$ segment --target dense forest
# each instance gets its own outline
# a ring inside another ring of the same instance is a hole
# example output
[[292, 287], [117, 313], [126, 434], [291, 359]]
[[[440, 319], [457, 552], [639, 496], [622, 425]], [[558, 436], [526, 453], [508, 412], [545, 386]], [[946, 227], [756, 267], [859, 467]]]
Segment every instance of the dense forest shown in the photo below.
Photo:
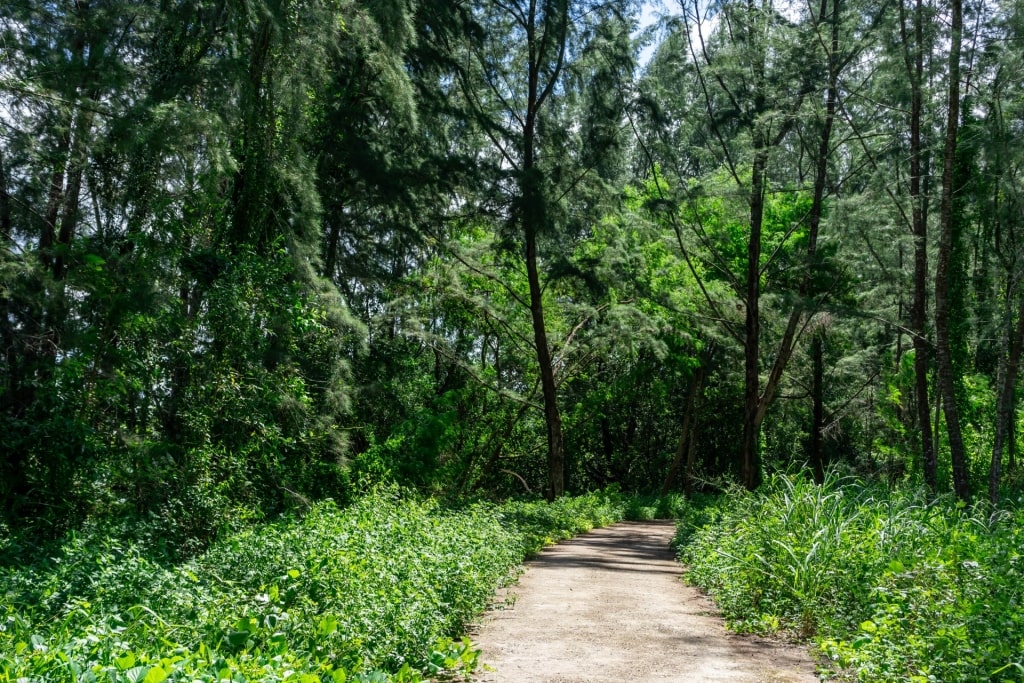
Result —
[[[804, 485], [849, 476], [916, 506], [942, 503], [993, 520], [1024, 491], [1019, 391], [1024, 321], [1024, 3], [952, 0], [683, 0], [658, 7], [620, 0], [5, 0], [0, 10], [0, 544], [6, 567], [28, 566], [55, 546], [94, 534], [160, 550], [165, 561], [233, 566], [219, 540], [251, 526], [266, 536], [230, 546], [255, 557], [276, 531], [258, 524], [308, 524], [324, 535], [373, 501], [419, 519], [442, 514], [430, 506], [534, 496], [556, 501], [613, 487], [604, 506], [623, 492], [688, 497]], [[479, 534], [481, 553], [507, 530]], [[312, 521], [281, 522], [281, 513], [310, 514]], [[441, 659], [469, 655], [454, 640]]]
[[837, 467], [993, 502], [1019, 484], [1017, 384], [1024, 339], [1022, 168], [1024, 9], [1016, 5], [871, 1], [683, 3], [641, 33], [637, 3], [621, 2], [69, 2], [13, 1], [2, 10], [0, 157], [3, 518], [58, 533], [98, 514], [156, 515], [184, 537], [200, 539], [238, 507], [263, 515], [328, 495], [339, 500], [383, 480], [442, 493], [545, 491], [550, 498], [615, 483], [629, 490], [693, 490], [738, 481], [753, 490], [767, 470]]

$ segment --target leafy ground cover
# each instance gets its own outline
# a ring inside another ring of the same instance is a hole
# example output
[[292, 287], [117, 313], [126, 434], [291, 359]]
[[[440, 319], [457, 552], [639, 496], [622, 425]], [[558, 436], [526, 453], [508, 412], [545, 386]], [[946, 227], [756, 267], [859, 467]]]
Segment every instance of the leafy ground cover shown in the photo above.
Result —
[[[301, 517], [239, 531], [217, 542], [205, 553], [185, 563], [161, 563], [137, 545], [97, 532], [71, 537], [47, 557], [26, 566], [9, 558], [0, 569], [0, 682], [63, 682], [159, 683], [170, 681], [408, 682], [454, 675], [473, 669], [477, 654], [466, 640], [453, 640], [469, 620], [484, 609], [495, 587], [510, 579], [523, 558], [548, 543], [624, 518], [627, 505], [616, 492], [563, 499], [554, 504], [516, 501], [502, 505], [478, 504], [455, 509], [385, 491], [372, 494], [344, 510], [323, 502]], [[12, 539], [0, 537], [0, 549], [12, 555]]]
[[949, 500], [930, 502], [917, 491], [887, 489], [832, 477], [820, 488], [799, 476], [778, 475], [755, 494], [737, 491], [689, 509], [678, 525], [679, 558], [688, 566], [688, 580], [711, 593], [726, 618], [739, 630], [762, 632], [786, 631], [814, 639], [822, 655], [822, 666], [841, 676], [853, 676], [862, 681], [1024, 681], [1024, 508], [995, 511], [987, 506], [966, 507]]

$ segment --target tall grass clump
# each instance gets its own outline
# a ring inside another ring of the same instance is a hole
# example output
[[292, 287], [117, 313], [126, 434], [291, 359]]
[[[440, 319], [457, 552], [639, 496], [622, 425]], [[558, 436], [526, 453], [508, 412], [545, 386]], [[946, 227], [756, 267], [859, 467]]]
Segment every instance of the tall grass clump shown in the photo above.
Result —
[[821, 666], [854, 673], [862, 681], [967, 681], [1024, 679], [1024, 514], [1021, 510], [995, 511], [984, 505], [966, 507], [946, 499], [931, 503], [920, 491], [893, 490], [831, 475], [821, 487], [800, 476], [776, 475], [757, 493], [733, 491], [679, 523], [680, 558], [688, 567], [688, 580], [708, 591], [735, 628], [758, 632], [786, 631], [816, 640], [823, 657]]

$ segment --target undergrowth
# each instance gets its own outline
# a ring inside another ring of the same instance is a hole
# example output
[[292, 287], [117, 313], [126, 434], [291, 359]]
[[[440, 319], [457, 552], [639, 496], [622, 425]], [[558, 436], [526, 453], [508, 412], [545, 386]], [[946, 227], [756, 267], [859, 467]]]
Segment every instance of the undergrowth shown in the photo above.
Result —
[[832, 476], [821, 488], [799, 476], [777, 475], [755, 494], [737, 491], [690, 509], [680, 522], [677, 540], [689, 581], [709, 592], [733, 627], [744, 631], [794, 633], [817, 642], [824, 672], [865, 681], [1024, 681], [1024, 509], [996, 511], [983, 504], [968, 508], [947, 499], [931, 502], [920, 492], [888, 489]]
[[500, 506], [479, 504], [455, 510], [383, 490], [341, 510], [329, 502], [317, 505], [302, 517], [254, 527], [219, 540], [205, 553], [186, 563], [161, 562], [142, 547], [96, 531], [70, 538], [46, 558], [26, 565], [10, 559], [0, 567], [0, 683], [64, 682], [159, 683], [170, 681], [408, 682], [462, 675], [476, 667], [477, 653], [467, 640], [454, 640], [469, 620], [483, 610], [496, 587], [509, 580], [522, 559], [546, 544], [623, 518], [627, 505], [616, 492], [561, 499], [555, 503], [511, 502]]

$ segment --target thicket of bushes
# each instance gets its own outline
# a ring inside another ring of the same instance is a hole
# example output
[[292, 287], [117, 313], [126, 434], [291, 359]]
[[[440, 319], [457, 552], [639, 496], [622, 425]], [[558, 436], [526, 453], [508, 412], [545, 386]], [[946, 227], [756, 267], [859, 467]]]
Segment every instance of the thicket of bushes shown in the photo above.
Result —
[[948, 499], [931, 502], [917, 492], [890, 489], [832, 477], [821, 488], [796, 475], [772, 477], [757, 494], [736, 491], [690, 509], [679, 525], [680, 559], [689, 566], [688, 580], [708, 591], [736, 628], [758, 632], [787, 631], [814, 639], [821, 651], [822, 668], [853, 671], [860, 681], [939, 681], [1024, 680], [1024, 508], [996, 511], [985, 505], [966, 507]]
[[70, 682], [155, 683], [178, 681], [412, 682], [470, 671], [478, 662], [470, 642], [458, 639], [468, 621], [485, 608], [494, 588], [509, 580], [522, 559], [545, 545], [624, 518], [681, 517], [677, 542], [691, 582], [710, 592], [729, 621], [740, 630], [794, 633], [817, 642], [823, 668], [868, 681], [1024, 681], [1024, 509], [966, 508], [950, 500], [932, 502], [912, 491], [896, 491], [832, 477], [820, 488], [799, 476], [775, 476], [755, 495], [740, 491], [688, 505], [678, 497], [642, 499], [608, 491], [548, 503], [519, 501], [448, 508], [436, 502], [379, 490], [344, 509], [321, 502], [304, 515], [227, 534], [196, 558], [182, 563], [107, 528], [70, 536], [43, 557], [27, 563], [16, 538], [0, 535], [0, 683]]
[[624, 518], [626, 503], [616, 492], [561, 499], [557, 503], [511, 502], [501, 506], [478, 504], [451, 511], [434, 502], [400, 497], [394, 491], [375, 493], [342, 510], [329, 503], [318, 504], [300, 519], [288, 519], [228, 535], [193, 560], [176, 564], [162, 561], [138, 544], [126, 544], [101, 531], [70, 537], [45, 559], [19, 563], [12, 539], [0, 536], [0, 548], [7, 557], [0, 570], [0, 682], [63, 682], [160, 683], [164, 681], [293, 681], [300, 683], [355, 681], [418, 681], [425, 675], [472, 669], [477, 655], [466, 641], [452, 640], [486, 606], [494, 588], [510, 578], [525, 555], [548, 543]]

